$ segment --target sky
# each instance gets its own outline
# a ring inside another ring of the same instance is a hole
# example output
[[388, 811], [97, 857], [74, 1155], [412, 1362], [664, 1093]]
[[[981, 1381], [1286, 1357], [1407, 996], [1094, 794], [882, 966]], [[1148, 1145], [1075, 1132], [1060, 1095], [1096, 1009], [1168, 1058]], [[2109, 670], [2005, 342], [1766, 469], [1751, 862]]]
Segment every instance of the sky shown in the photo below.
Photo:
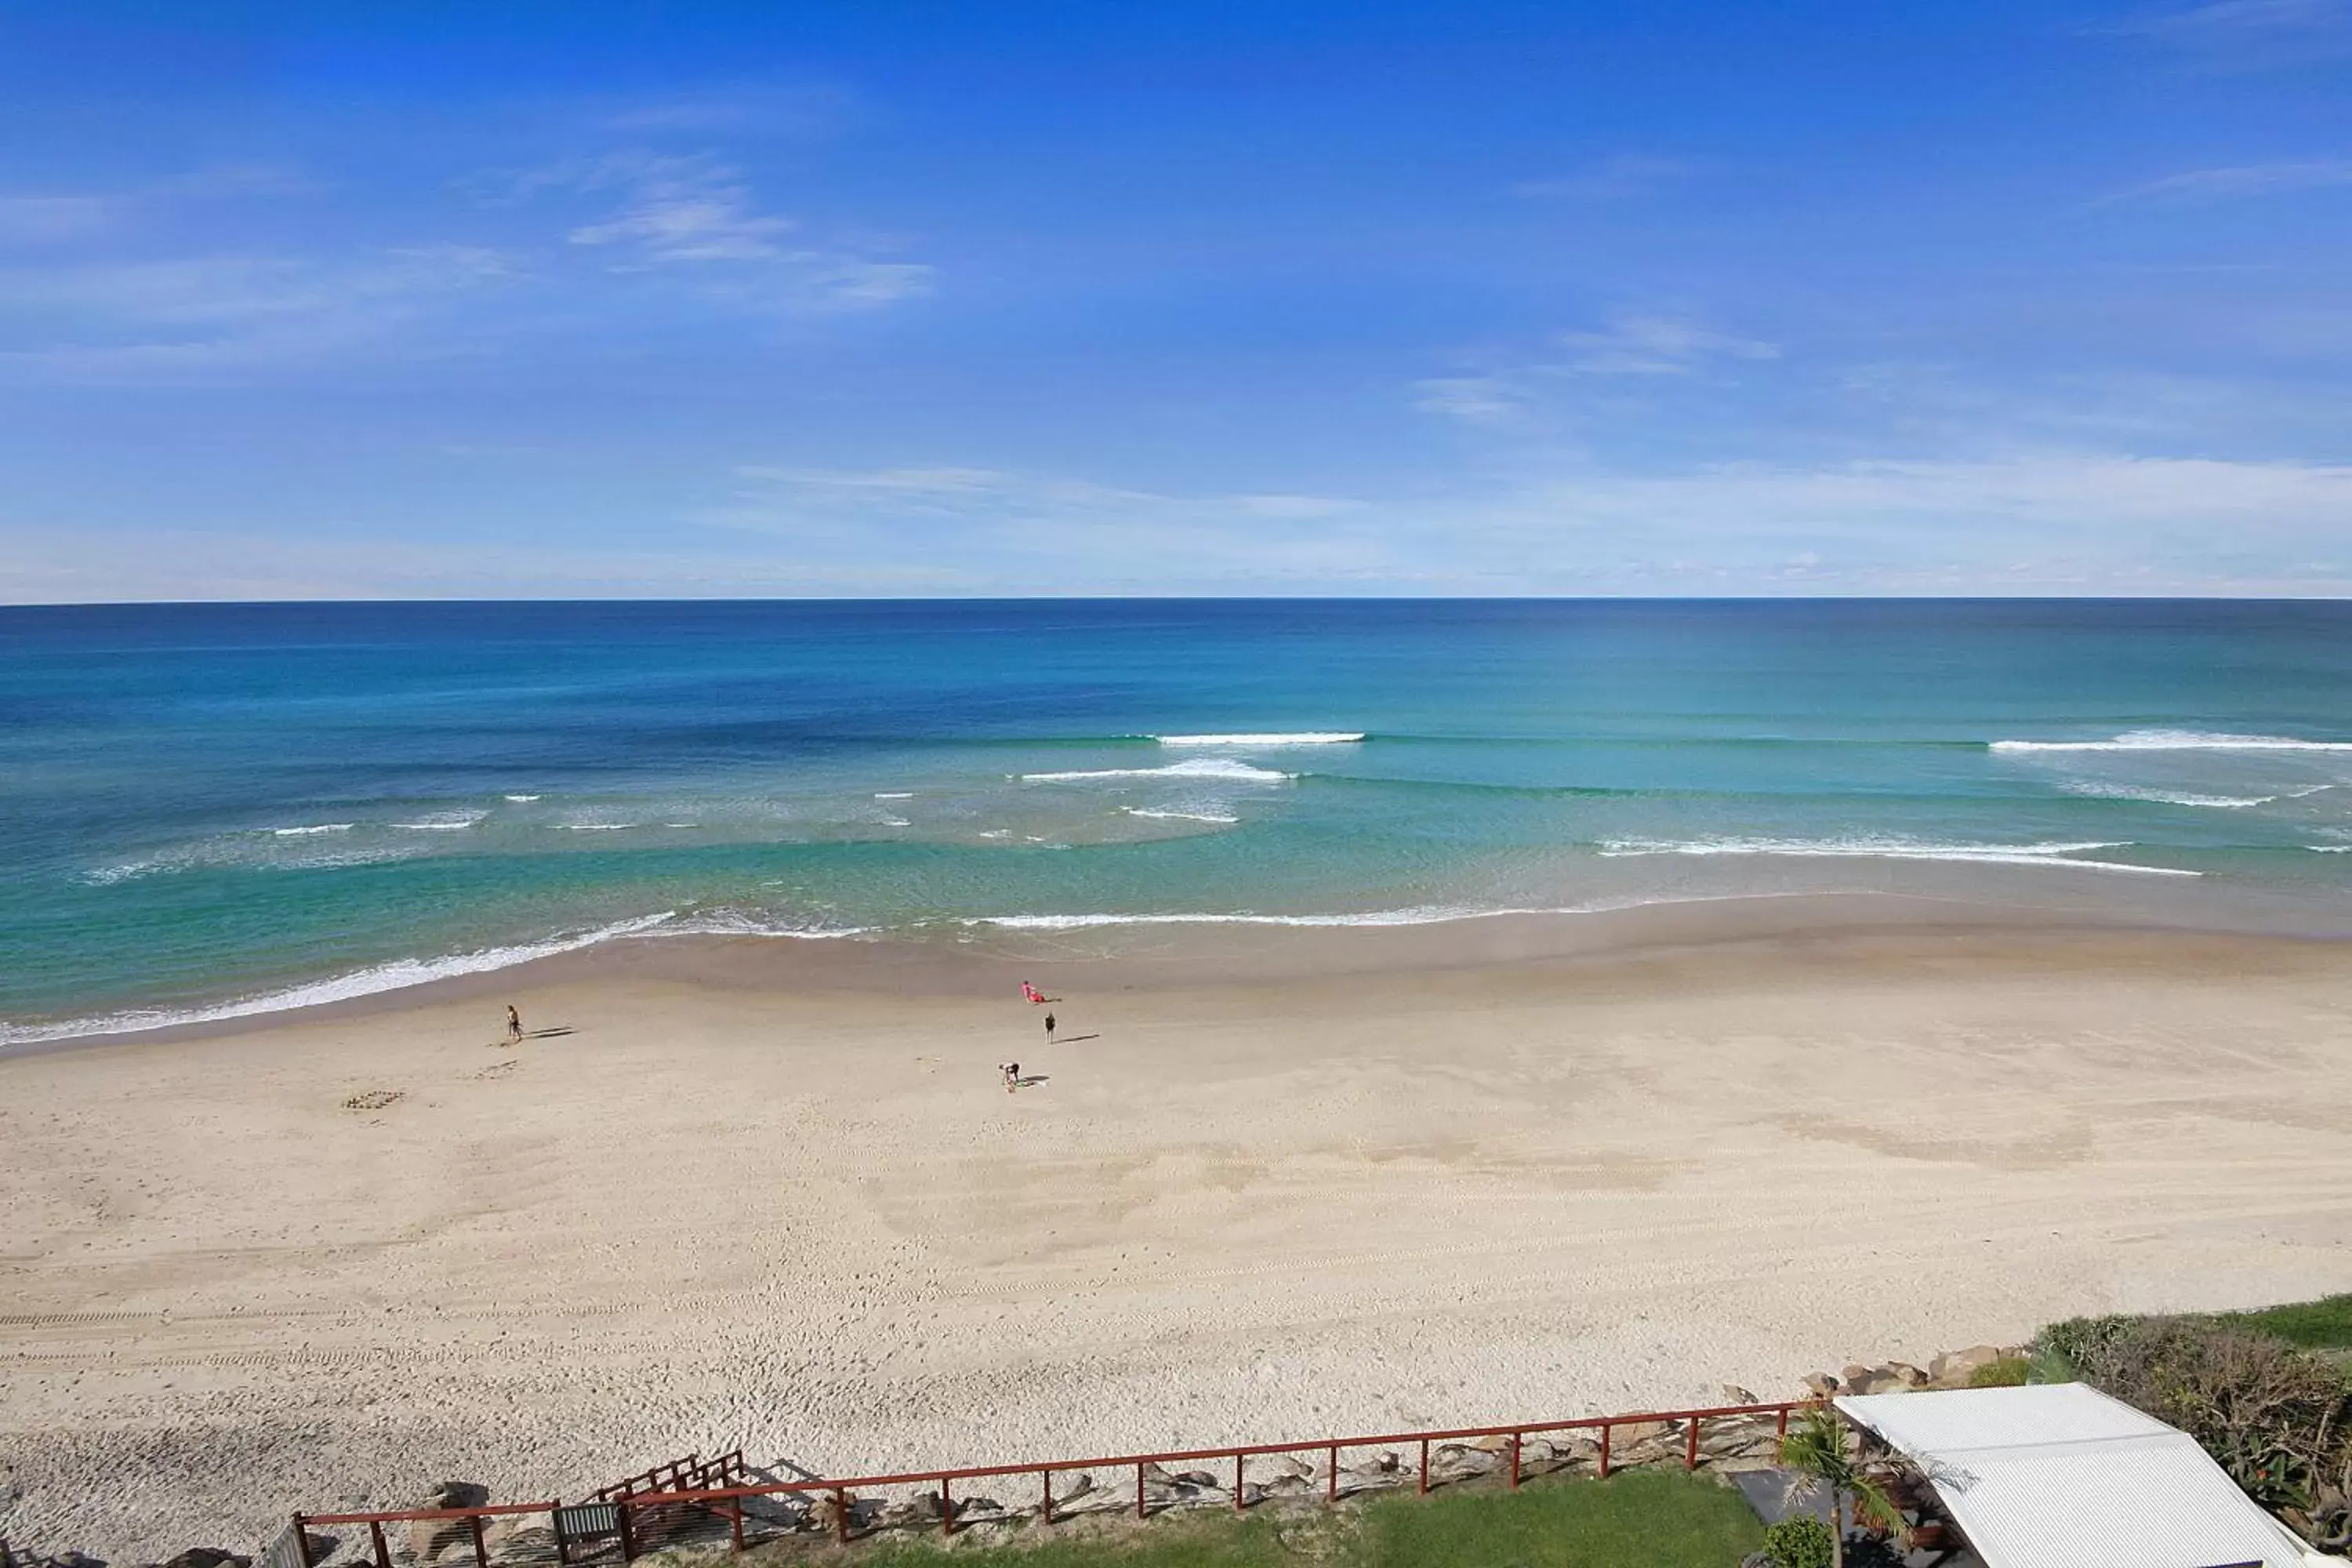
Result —
[[1033, 595], [2352, 595], [2352, 0], [1877, 4], [1254, 3], [333, 4], [0, 4], [0, 600]]

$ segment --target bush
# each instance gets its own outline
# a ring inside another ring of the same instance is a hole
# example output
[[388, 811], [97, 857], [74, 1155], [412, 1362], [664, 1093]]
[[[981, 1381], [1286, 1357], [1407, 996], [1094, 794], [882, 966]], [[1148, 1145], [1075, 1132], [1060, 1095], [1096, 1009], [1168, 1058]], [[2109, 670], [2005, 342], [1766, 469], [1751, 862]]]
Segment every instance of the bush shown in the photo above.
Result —
[[1830, 1568], [1834, 1560], [1836, 1544], [1831, 1526], [1819, 1517], [1801, 1515], [1789, 1518], [1769, 1527], [1765, 1533], [1762, 1553], [1774, 1568]]
[[2012, 1387], [2024, 1385], [2029, 1380], [2032, 1363], [2027, 1358], [2021, 1356], [2004, 1356], [1974, 1369], [1968, 1380], [1968, 1387], [1974, 1388]]

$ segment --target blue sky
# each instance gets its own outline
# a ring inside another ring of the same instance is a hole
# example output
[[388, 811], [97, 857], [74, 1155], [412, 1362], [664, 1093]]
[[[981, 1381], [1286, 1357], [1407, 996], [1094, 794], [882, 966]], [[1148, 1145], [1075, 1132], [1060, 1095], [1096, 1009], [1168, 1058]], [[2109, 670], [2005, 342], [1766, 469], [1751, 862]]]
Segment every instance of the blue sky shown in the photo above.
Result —
[[0, 601], [310, 596], [1094, 593], [2352, 593], [2352, 0], [2070, 5], [957, 4], [56, 5], [0, 3]]

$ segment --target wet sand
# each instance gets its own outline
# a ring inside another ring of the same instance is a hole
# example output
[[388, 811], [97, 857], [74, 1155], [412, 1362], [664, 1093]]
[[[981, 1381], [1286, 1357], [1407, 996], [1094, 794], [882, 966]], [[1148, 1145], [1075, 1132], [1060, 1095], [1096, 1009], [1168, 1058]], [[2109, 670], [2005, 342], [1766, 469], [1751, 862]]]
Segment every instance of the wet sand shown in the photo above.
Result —
[[[251, 1551], [295, 1508], [410, 1505], [438, 1479], [478, 1479], [502, 1499], [572, 1496], [688, 1448], [834, 1472], [1546, 1416], [1715, 1399], [1723, 1382], [1780, 1394], [1812, 1368], [2015, 1338], [2074, 1312], [2257, 1304], [2352, 1288], [2352, 953], [2339, 944], [2008, 922], [1895, 901], [1759, 902], [1704, 911], [1406, 929], [1019, 932], [974, 942], [637, 942], [321, 1010], [0, 1058], [0, 1447], [12, 1543], [139, 1563], [199, 1542]], [[1025, 977], [1060, 998], [1055, 1045], [1016, 988]], [[1007, 1095], [995, 1064], [1014, 1058], [1041, 1082]], [[509, 999], [535, 1035], [500, 1045]]]

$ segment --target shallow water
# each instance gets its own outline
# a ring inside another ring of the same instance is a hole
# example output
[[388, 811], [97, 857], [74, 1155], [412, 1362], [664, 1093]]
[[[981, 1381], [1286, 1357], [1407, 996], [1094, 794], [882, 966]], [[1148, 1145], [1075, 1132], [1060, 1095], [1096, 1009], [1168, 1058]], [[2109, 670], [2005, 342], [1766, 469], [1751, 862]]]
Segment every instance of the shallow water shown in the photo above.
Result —
[[642, 931], [821, 932], [1086, 928], [1137, 920], [1385, 923], [1782, 891], [1896, 889], [2234, 927], [2352, 931], [2352, 605], [2220, 602], [1116, 602], [171, 606], [0, 609], [0, 1041], [356, 994]]

